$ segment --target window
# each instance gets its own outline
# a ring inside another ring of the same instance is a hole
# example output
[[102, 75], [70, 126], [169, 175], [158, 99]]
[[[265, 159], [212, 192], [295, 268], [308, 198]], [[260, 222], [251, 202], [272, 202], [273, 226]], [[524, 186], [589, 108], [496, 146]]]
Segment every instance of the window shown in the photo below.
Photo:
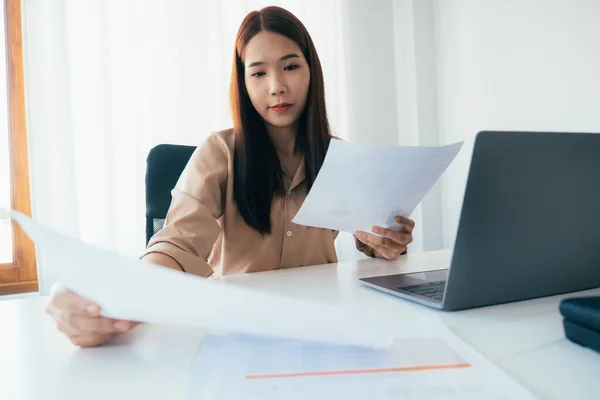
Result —
[[[26, 123], [25, 114], [21, 15], [21, 0], [5, 0], [0, 23], [0, 31], [3, 36], [0, 45], [0, 80], [0, 98], [0, 115], [0, 207], [15, 209], [29, 215], [31, 212], [30, 199]], [[38, 291], [34, 245], [18, 225], [0, 216], [0, 295], [16, 293]]]

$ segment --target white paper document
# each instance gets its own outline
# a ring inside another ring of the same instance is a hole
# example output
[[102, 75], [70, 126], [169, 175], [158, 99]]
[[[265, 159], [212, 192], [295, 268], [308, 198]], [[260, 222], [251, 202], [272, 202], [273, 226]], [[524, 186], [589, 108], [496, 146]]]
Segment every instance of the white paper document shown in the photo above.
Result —
[[39, 224], [24, 214], [12, 210], [11, 215], [35, 243], [38, 249], [52, 257], [54, 269], [66, 287], [101, 306], [103, 316], [128, 320], [193, 327], [251, 334], [379, 348], [389, 348], [394, 337], [368, 315], [324, 303], [295, 299], [195, 276], [126, 257], [99, 248], [62, 234]]
[[307, 197], [292, 222], [297, 224], [342, 231], [353, 233], [357, 230], [371, 232], [372, 225], [378, 225], [388, 229], [397, 230], [401, 228], [393, 219], [397, 216], [409, 216], [441, 176], [455, 157], [462, 146], [463, 142], [437, 147], [364, 147], [338, 140], [332, 140], [323, 164]]
[[206, 399], [366, 399], [370, 400], [401, 399], [533, 399], [533, 396], [453, 334], [443, 325], [425, 325], [407, 325], [406, 332], [397, 335], [391, 349], [369, 349], [346, 346], [311, 343], [287, 339], [277, 340], [243, 335], [209, 336], [205, 339], [192, 368], [188, 393], [186, 400]]

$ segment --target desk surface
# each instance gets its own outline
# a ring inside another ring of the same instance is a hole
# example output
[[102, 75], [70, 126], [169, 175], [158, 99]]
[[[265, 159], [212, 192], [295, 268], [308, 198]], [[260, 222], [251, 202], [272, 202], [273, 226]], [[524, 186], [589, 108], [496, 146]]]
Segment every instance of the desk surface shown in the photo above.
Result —
[[[431, 309], [360, 285], [357, 278], [371, 275], [422, 271], [447, 267], [451, 255], [447, 250], [402, 256], [398, 261], [365, 260], [318, 266], [216, 278], [225, 281], [295, 297], [317, 299], [369, 309], [375, 316], [398, 322], [398, 326], [422, 319], [437, 319], [443, 322], [460, 337], [541, 399], [576, 399], [597, 398], [600, 391], [600, 355], [567, 341], [564, 337], [557, 303], [566, 295], [450, 313]], [[51, 318], [44, 313], [48, 297], [34, 297], [25, 299], [0, 301], [0, 400], [57, 399], [122, 399], [134, 396], [145, 399], [183, 399], [187, 388], [189, 370], [203, 336], [200, 330], [150, 325], [140, 326], [112, 343], [98, 348], [78, 349], [57, 331]], [[600, 294], [599, 289], [577, 294]]]

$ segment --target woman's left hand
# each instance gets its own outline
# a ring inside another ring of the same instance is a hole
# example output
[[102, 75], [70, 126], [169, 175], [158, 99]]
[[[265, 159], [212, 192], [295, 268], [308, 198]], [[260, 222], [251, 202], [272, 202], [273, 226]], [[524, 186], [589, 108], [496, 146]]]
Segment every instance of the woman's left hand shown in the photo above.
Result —
[[412, 234], [415, 224], [413, 220], [407, 217], [397, 216], [395, 222], [403, 226], [400, 231], [394, 231], [377, 226], [372, 226], [372, 232], [377, 233], [379, 236], [360, 231], [355, 232], [355, 236], [363, 243], [374, 249], [374, 257], [392, 260], [397, 259], [402, 253], [406, 251], [407, 247], [413, 240]]

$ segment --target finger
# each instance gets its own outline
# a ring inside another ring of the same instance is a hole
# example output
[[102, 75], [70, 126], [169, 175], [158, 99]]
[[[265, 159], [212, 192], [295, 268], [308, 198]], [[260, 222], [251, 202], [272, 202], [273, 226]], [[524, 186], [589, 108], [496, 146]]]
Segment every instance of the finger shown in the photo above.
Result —
[[49, 309], [59, 309], [67, 311], [70, 313], [78, 315], [99, 316], [100, 310], [100, 306], [80, 296], [69, 290], [66, 290], [58, 293], [53, 297]]
[[70, 290], [61, 282], [57, 282], [51, 287], [50, 291], [51, 297], [50, 308], [57, 308], [78, 314], [82, 314], [86, 313], [92, 315], [99, 315], [100, 311], [100, 307], [92, 302], [82, 297]]
[[413, 231], [413, 228], [406, 226], [402, 225], [402, 227], [401, 232], [412, 235]]
[[368, 244], [365, 240], [367, 240], [371, 243], [377, 244], [378, 246], [389, 247], [387, 248], [394, 247], [393, 240], [389, 238], [371, 234], [363, 231], [358, 231], [356, 234], [357, 236], [363, 243]]
[[396, 216], [395, 218], [395, 222], [401, 225], [402, 225], [404, 231], [411, 234], [414, 229], [415, 225], [415, 221], [407, 217], [400, 216]]
[[386, 237], [394, 241], [403, 245], [406, 245], [412, 241], [412, 234], [401, 231], [400, 232], [391, 230], [378, 226], [373, 226], [372, 229], [373, 232], [384, 237]]
[[360, 240], [362, 241], [367, 245], [371, 247], [375, 250], [379, 252], [381, 255], [387, 259], [394, 259], [398, 257], [400, 253], [392, 248], [387, 247], [374, 242], [367, 238], [363, 239], [365, 240]]
[[85, 336], [81, 336], [70, 338], [72, 343], [77, 346], [82, 347], [94, 347], [105, 343], [115, 338], [119, 335], [114, 333], [112, 334], [90, 335]]
[[[378, 234], [389, 238], [400, 245], [405, 247], [413, 242], [413, 237], [412, 233], [407, 233], [403, 231], [399, 232], [393, 231], [392, 230], [383, 228], [379, 226], [374, 226], [372, 231]], [[390, 247], [395, 247], [393, 243], [382, 243], [382, 245]]]
[[112, 333], [125, 332], [132, 328], [133, 326], [132, 322], [102, 317], [91, 317], [83, 316], [71, 313], [64, 313], [59, 321], [68, 325], [86, 334], [91, 333], [103, 334], [108, 333]]
[[362, 242], [368, 245], [378, 251], [387, 259], [395, 259], [406, 250], [408, 245], [413, 241], [412, 234], [402, 234], [402, 240], [398, 241], [387, 238], [369, 234], [358, 230], [355, 234], [359, 239]]
[[58, 322], [57, 325], [57, 329], [64, 334], [70, 338], [73, 338], [78, 337], [83, 335], [83, 332], [63, 322]]
[[376, 250], [385, 251], [387, 252], [391, 247], [392, 249], [394, 243], [391, 239], [374, 235], [362, 231], [358, 231], [354, 234], [359, 238], [360, 241]]
[[[114, 337], [118, 336], [121, 332], [100, 333], [86, 332], [82, 331], [71, 325], [67, 324], [63, 322], [58, 322], [57, 325], [58, 330], [64, 334], [73, 342], [81, 343], [81, 345], [85, 345], [84, 348], [88, 346], [95, 342], [101, 343], [106, 341], [110, 337]], [[134, 322], [129, 323], [132, 328], [142, 323]]]
[[100, 308], [97, 304], [93, 303], [69, 290], [64, 290], [56, 294], [46, 311], [55, 318], [55, 320], [70, 326], [84, 333], [110, 333], [125, 332], [135, 326], [133, 322], [102, 317], [99, 317]]

